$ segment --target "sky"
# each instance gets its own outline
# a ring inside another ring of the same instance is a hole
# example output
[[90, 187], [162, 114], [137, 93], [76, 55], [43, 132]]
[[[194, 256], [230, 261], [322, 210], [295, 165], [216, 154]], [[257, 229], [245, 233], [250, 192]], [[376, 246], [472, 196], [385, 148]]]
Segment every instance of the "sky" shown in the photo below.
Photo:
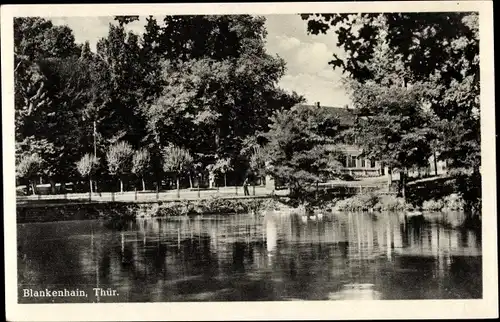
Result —
[[[299, 15], [267, 15], [266, 20], [266, 28], [268, 33], [266, 47], [268, 53], [273, 55], [277, 54], [285, 60], [287, 68], [286, 75], [279, 81], [279, 86], [289, 91], [295, 91], [305, 97], [308, 103], [312, 104], [318, 102], [325, 105], [341, 107], [349, 103], [349, 99], [341, 85], [342, 74], [340, 70], [334, 70], [328, 63], [333, 57], [334, 53], [342, 56], [342, 50], [336, 46], [336, 37], [333, 32], [326, 35], [308, 35], [306, 22], [301, 19]], [[67, 25], [73, 30], [76, 42], [82, 43], [88, 40], [93, 51], [98, 40], [107, 35], [109, 23], [114, 21], [112, 17], [51, 17], [52, 22], [57, 25]], [[139, 21], [128, 24], [127, 28], [139, 34], [143, 32], [146, 19], [142, 17]]]

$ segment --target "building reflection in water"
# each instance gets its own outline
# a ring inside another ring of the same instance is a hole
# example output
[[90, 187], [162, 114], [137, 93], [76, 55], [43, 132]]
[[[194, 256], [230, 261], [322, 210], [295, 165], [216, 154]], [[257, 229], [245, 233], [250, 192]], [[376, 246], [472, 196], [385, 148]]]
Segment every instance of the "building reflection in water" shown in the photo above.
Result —
[[[19, 225], [19, 279], [21, 283], [39, 284], [42, 288], [51, 285], [110, 285], [118, 289], [124, 301], [265, 300], [308, 299], [312, 300], [337, 299], [410, 299], [433, 298], [480, 298], [482, 293], [481, 260], [481, 238], [476, 231], [454, 228], [437, 216], [429, 218], [408, 218], [392, 214], [340, 213], [305, 219], [297, 215], [278, 215], [270, 213], [262, 217], [251, 215], [184, 217], [164, 219], [138, 219], [117, 230], [110, 229], [100, 221], [81, 221]], [[463, 213], [447, 215], [447, 220], [457, 222], [463, 219]]]

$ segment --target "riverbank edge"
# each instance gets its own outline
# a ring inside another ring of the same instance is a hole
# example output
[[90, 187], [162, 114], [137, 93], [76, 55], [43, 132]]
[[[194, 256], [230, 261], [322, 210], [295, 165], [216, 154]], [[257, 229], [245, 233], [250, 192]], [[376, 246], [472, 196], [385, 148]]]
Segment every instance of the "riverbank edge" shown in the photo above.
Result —
[[[118, 221], [137, 218], [153, 218], [186, 216], [226, 215], [248, 213], [259, 215], [263, 214], [267, 211], [272, 211], [276, 213], [283, 213], [303, 215], [309, 215], [320, 212], [370, 212], [374, 213], [383, 212], [402, 212], [410, 216], [420, 215], [420, 210], [429, 211], [440, 213], [450, 211], [445, 206], [441, 209], [425, 209], [414, 207], [400, 198], [391, 196], [371, 194], [362, 194], [344, 199], [336, 199], [322, 202], [322, 207], [311, 205], [307, 206], [290, 206], [290, 198], [282, 196], [264, 196], [242, 199], [220, 198], [214, 197], [206, 199], [190, 200], [173, 200], [154, 202], [123, 202], [119, 201], [109, 202], [68, 203], [63, 204], [31, 207], [27, 204], [16, 209], [17, 224], [77, 220], [90, 220], [101, 219]], [[480, 216], [469, 216], [476, 221], [474, 225], [480, 224]], [[463, 209], [453, 209], [459, 211]]]
[[263, 209], [264, 203], [268, 207], [281, 203], [276, 196], [261, 196], [243, 199], [215, 198], [196, 200], [177, 200], [142, 202], [127, 202], [117, 201], [95, 202], [81, 202], [58, 204], [50, 204], [46, 205], [40, 204], [26, 204], [16, 207], [16, 220], [17, 224], [75, 220], [115, 219], [120, 220], [141, 217], [160, 217], [190, 215], [200, 215], [227, 214], [255, 212]]

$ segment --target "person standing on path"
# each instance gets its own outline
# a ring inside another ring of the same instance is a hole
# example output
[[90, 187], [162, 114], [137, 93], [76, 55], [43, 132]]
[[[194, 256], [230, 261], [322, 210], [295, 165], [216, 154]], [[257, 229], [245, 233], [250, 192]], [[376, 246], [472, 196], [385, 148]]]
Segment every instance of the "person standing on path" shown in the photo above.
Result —
[[243, 183], [244, 194], [245, 196], [249, 195], [248, 186], [248, 177], [246, 177]]

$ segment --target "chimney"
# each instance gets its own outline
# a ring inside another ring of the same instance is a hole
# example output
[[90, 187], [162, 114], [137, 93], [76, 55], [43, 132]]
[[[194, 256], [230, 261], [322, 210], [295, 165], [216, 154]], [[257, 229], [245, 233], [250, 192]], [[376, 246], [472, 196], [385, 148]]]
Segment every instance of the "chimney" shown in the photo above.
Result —
[[320, 102], [318, 102], [320, 101], [316, 102], [316, 107], [318, 107], [319, 109], [320, 105]]

